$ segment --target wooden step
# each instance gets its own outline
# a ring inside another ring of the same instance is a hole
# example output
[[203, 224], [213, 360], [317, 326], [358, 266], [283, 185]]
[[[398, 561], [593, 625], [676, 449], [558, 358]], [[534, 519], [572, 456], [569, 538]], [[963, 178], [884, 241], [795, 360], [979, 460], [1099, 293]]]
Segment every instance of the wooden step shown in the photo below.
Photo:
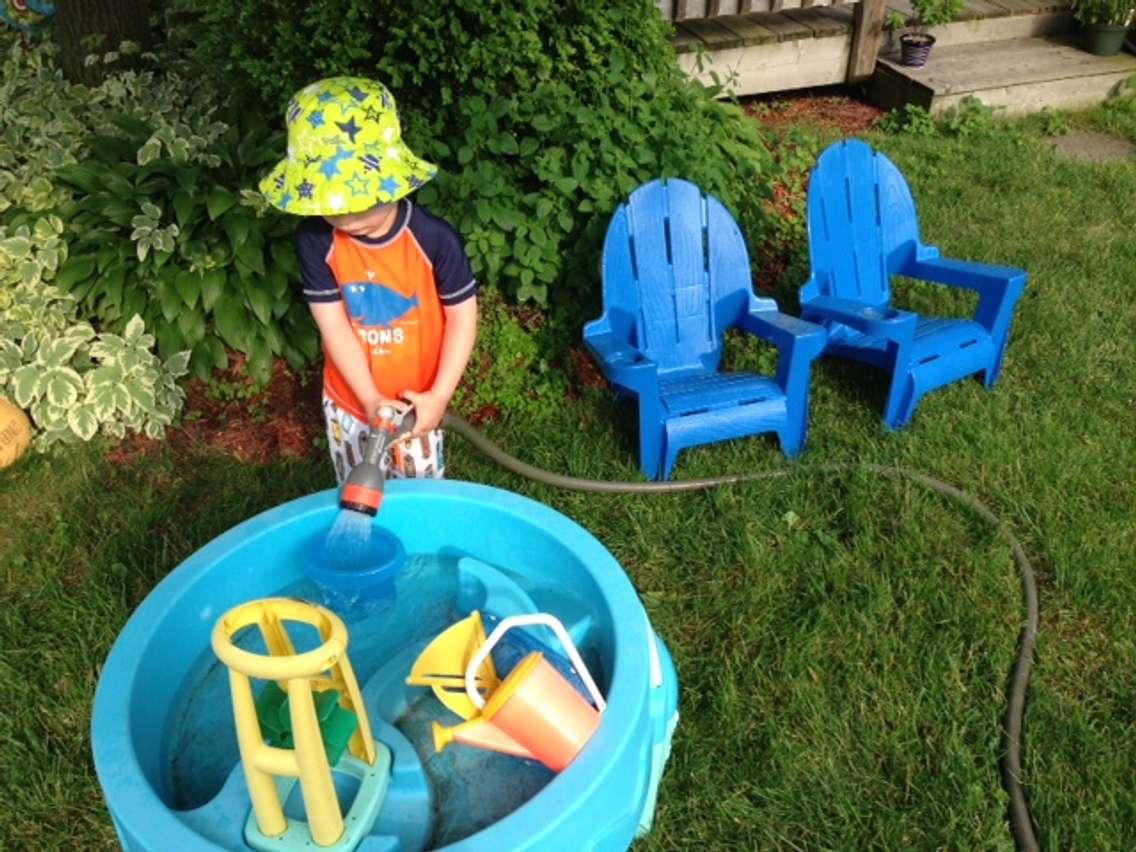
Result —
[[889, 109], [913, 102], [936, 114], [958, 105], [965, 97], [974, 96], [989, 106], [1000, 107], [998, 115], [1017, 115], [1040, 111], [1046, 108], [1070, 108], [1090, 106], [1104, 101], [1117, 85], [1136, 73], [1136, 56], [1125, 53], [1112, 57], [1093, 56], [1080, 48], [1080, 40], [1069, 36], [1025, 38], [958, 45], [934, 45], [928, 64], [920, 70], [899, 65], [896, 54], [881, 56], [869, 89], [869, 97], [878, 105]]
[[[937, 46], [942, 46], [1004, 40], [1065, 33], [1073, 29], [1074, 24], [1068, 0], [967, 0], [966, 6], [954, 22], [933, 28], [930, 32], [935, 36]], [[898, 12], [914, 23], [914, 12], [909, 0], [887, 0], [888, 12]], [[884, 51], [898, 49], [897, 34], [885, 33]]]
[[[1041, 36], [1062, 35], [1070, 32], [1076, 27], [1071, 11], [1067, 8], [1058, 10], [1041, 11], [1017, 15], [1005, 15], [981, 18], [962, 18], [949, 24], [928, 30], [936, 39], [936, 47], [1010, 40]], [[882, 51], [898, 51], [898, 36], [886, 33]], [[973, 6], [967, 11], [973, 11]]]

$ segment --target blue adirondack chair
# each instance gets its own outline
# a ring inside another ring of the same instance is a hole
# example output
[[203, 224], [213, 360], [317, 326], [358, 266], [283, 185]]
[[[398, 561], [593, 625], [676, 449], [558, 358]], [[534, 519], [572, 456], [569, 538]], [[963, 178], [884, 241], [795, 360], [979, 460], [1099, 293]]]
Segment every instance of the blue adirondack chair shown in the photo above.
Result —
[[[640, 466], [648, 479], [669, 478], [678, 452], [692, 446], [765, 432], [776, 432], [785, 456], [795, 456], [805, 441], [809, 368], [824, 346], [824, 332], [819, 326], [779, 313], [775, 301], [754, 297], [745, 243], [737, 224], [721, 203], [687, 181], [673, 179], [652, 181], [636, 189], [614, 213], [606, 234], [602, 259], [603, 315], [584, 327], [584, 341], [616, 389], [639, 399]], [[718, 371], [725, 330], [736, 326], [774, 344], [780, 350], [776, 377]]]
[[[828, 333], [825, 353], [863, 361], [893, 373], [883, 419], [890, 429], [899, 429], [909, 421], [920, 398], [930, 391], [975, 373], [983, 373], [986, 389], [991, 388], [998, 376], [1015, 304], [1023, 291], [1027, 276], [1023, 270], [940, 258], [938, 249], [921, 243], [913, 198], [903, 176], [887, 158], [862, 142], [851, 140], [835, 144], [823, 152], [810, 178], [808, 193], [808, 235], [812, 274], [800, 291], [801, 317], [824, 324]], [[896, 275], [977, 291], [978, 306], [973, 320], [927, 317], [891, 307], [890, 278]]]

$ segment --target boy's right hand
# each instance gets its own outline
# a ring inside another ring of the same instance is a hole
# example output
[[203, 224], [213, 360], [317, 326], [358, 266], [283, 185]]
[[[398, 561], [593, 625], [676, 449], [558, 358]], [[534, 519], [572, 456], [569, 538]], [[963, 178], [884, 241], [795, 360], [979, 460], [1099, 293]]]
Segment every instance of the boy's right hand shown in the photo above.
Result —
[[363, 406], [368, 415], [368, 421], [373, 422], [379, 409], [384, 406], [388, 406], [392, 407], [398, 411], [402, 411], [408, 408], [409, 404], [403, 400], [377, 396], [369, 400], [363, 401]]

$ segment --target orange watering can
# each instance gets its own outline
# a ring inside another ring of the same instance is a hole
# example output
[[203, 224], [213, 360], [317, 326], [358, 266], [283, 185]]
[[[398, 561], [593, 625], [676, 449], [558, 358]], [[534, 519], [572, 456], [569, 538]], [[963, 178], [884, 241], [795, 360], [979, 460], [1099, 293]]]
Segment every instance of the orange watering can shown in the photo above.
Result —
[[[546, 613], [505, 617], [471, 657], [465, 670], [466, 695], [481, 713], [469, 721], [452, 728], [434, 727], [435, 745], [439, 750], [452, 741], [538, 760], [553, 771], [560, 771], [568, 765], [596, 730], [606, 704], [571, 638], [559, 620]], [[509, 629], [529, 626], [546, 626], [556, 635], [592, 698], [593, 706], [537, 650], [526, 656], [486, 699], [480, 694], [478, 673], [494, 647]]]

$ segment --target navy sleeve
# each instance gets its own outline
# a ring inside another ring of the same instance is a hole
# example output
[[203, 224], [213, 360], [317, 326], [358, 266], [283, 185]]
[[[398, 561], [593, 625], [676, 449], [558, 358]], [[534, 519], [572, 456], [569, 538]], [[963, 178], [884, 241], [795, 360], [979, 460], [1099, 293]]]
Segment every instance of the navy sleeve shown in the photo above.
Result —
[[300, 269], [304, 300], [310, 303], [341, 301], [339, 289], [327, 260], [332, 244], [332, 226], [320, 217], [308, 217], [302, 221], [296, 232], [295, 243]]
[[416, 205], [410, 224], [413, 234], [427, 256], [433, 269], [438, 295], [443, 306], [454, 306], [475, 296], [478, 291], [477, 283], [460, 237], [449, 224]]

